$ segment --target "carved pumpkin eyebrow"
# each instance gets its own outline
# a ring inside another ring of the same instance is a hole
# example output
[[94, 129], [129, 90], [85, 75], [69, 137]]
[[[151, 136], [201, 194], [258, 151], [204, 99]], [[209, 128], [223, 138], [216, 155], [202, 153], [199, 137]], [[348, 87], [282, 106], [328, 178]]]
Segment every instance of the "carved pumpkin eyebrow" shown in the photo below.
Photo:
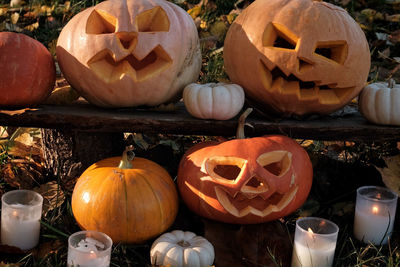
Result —
[[86, 33], [89, 34], [103, 34], [114, 33], [117, 27], [117, 19], [113, 16], [104, 11], [95, 9], [92, 12], [89, 16], [87, 21], [86, 28]]
[[281, 49], [285, 49], [294, 50], [298, 42], [299, 38], [298, 36], [297, 36], [283, 25], [276, 23], [271, 22], [267, 26], [264, 31], [262, 38], [262, 44], [267, 47], [272, 47]]
[[287, 172], [290, 168], [292, 164], [292, 155], [290, 152], [286, 151], [282, 151], [278, 150], [280, 151], [274, 151], [265, 153], [260, 155], [257, 159], [257, 163], [263, 167], [266, 170], [276, 176], [280, 177], [287, 173]]
[[139, 14], [136, 18], [136, 22], [137, 28], [139, 32], [168, 32], [169, 30], [170, 24], [168, 16], [164, 10], [159, 6], [158, 6], [148, 10], [147, 10]]

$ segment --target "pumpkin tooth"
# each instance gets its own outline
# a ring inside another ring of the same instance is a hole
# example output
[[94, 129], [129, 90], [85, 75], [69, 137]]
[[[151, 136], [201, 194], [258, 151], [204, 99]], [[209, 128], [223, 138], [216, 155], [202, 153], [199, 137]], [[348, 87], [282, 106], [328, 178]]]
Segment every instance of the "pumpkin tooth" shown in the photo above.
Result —
[[149, 77], [157, 74], [167, 68], [172, 64], [172, 60], [161, 46], [157, 46], [148, 54], [143, 58], [139, 59], [132, 54], [130, 54], [121, 59], [115, 59], [114, 55], [110, 50], [106, 49], [98, 53], [87, 62], [88, 65], [98, 77], [102, 79], [107, 83], [111, 83], [120, 80], [124, 77], [127, 76], [131, 77], [133, 81], [140, 81], [149, 78]]
[[[227, 211], [234, 216], [239, 217], [243, 217], [251, 213], [258, 216], [264, 217], [268, 215], [273, 212], [278, 212], [285, 208], [288, 204], [292, 201], [296, 194], [299, 186], [293, 186], [287, 193], [282, 195], [278, 193], [280, 197], [274, 197], [279, 202], [272, 204], [268, 205], [265, 209], [260, 210], [252, 206], [247, 206], [240, 210], [235, 206], [235, 201], [240, 201], [236, 205], [243, 200], [244, 200], [243, 195], [247, 197], [248, 195], [252, 199], [259, 196], [264, 199], [262, 195], [252, 194], [253, 195], [247, 194], [239, 194], [237, 198], [230, 198], [226, 191], [222, 188], [216, 187], [215, 188], [216, 195], [219, 202], [224, 208]], [[267, 198], [266, 201], [267, 201], [273, 198]]]

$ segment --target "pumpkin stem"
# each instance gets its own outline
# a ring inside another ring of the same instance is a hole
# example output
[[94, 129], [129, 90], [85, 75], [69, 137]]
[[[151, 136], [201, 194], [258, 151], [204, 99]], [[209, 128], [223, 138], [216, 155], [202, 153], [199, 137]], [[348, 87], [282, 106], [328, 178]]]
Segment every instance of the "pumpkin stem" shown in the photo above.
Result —
[[254, 127], [253, 126], [245, 122], [245, 121], [248, 116], [253, 110], [252, 108], [247, 108], [239, 118], [238, 122], [238, 126], [236, 134], [236, 138], [239, 139], [245, 139], [244, 128], [245, 125], [252, 127]]
[[133, 167], [132, 162], [133, 158], [134, 160], [135, 154], [133, 151], [133, 146], [129, 146], [127, 147], [126, 147], [122, 155], [122, 158], [119, 164], [118, 168], [123, 169], [132, 169]]
[[391, 78], [392, 79], [389, 79], [388, 83], [388, 87], [391, 89], [393, 89], [395, 85], [395, 80]]
[[176, 243], [179, 245], [181, 245], [179, 246], [186, 248], [184, 247], [189, 247], [191, 244], [188, 242], [184, 240], [182, 240]]

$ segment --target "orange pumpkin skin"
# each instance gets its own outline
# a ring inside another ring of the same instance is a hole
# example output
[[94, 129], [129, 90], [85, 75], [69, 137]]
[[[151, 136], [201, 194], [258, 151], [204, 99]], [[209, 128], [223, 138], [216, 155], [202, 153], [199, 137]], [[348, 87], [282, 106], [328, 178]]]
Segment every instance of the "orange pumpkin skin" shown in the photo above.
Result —
[[188, 207], [194, 212], [204, 217], [228, 223], [245, 224], [261, 223], [277, 219], [290, 214], [302, 205], [308, 196], [311, 187], [313, 172], [311, 163], [306, 151], [292, 139], [284, 136], [275, 135], [243, 139], [238, 139], [222, 142], [207, 142], [196, 145], [187, 151], [180, 163], [178, 173], [178, 187], [182, 198]]
[[197, 80], [201, 66], [201, 53], [197, 30], [192, 18], [180, 7], [170, 2], [162, 0], [109, 0], [87, 9], [74, 16], [62, 30], [57, 43], [57, 56], [62, 72], [70, 84], [84, 97], [93, 104], [105, 107], [153, 106], [177, 100], [181, 97], [181, 92], [186, 85]]
[[157, 164], [147, 159], [137, 157], [132, 161], [133, 169], [122, 169], [117, 167], [122, 157], [114, 157], [99, 161], [88, 168], [77, 181], [72, 196], [72, 211], [79, 226], [86, 230], [95, 230], [103, 232], [110, 236], [114, 243], [141, 243], [164, 232], [174, 222], [178, 209], [178, 198], [175, 185], [167, 171]]
[[265, 112], [285, 116], [301, 116], [309, 114], [326, 114], [339, 109], [356, 97], [365, 85], [367, 80], [370, 67], [370, 55], [368, 43], [362, 30], [345, 10], [334, 5], [320, 1], [304, 0], [257, 0], [245, 9], [237, 18], [228, 31], [224, 46], [224, 60], [226, 71], [233, 82], [239, 84], [245, 89], [246, 95], [257, 108]]
[[0, 32], [0, 107], [17, 108], [34, 106], [44, 101], [50, 94], [54, 86], [56, 73], [55, 72], [55, 65], [52, 57], [49, 51], [38, 41], [26, 35], [12, 32]]

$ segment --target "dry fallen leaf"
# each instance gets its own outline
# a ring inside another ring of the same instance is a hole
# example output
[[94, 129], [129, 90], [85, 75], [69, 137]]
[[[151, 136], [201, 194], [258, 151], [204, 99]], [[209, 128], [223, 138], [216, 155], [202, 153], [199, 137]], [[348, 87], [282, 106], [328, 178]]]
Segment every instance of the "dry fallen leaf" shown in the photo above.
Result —
[[19, 19], [19, 13], [16, 12], [11, 15], [11, 20], [12, 24], [17, 24], [17, 23]]
[[22, 265], [23, 264], [15, 263], [6, 263], [0, 262], [0, 267], [18, 267]]
[[396, 155], [396, 156], [384, 158], [387, 167], [385, 168], [380, 168], [376, 167], [377, 170], [381, 173], [382, 179], [384, 183], [388, 188], [392, 190], [398, 194], [400, 194], [400, 155]]
[[15, 188], [32, 189], [35, 184], [39, 184], [43, 182], [44, 176], [43, 174], [44, 170], [42, 165], [33, 161], [29, 161], [21, 159], [15, 159], [3, 165], [1, 169], [0, 174], [6, 183], [10, 186]]
[[42, 185], [38, 188], [33, 189], [43, 196], [43, 214], [44, 216], [50, 211], [62, 205], [65, 200], [65, 196], [59, 185], [55, 181], [51, 181], [47, 183]]

